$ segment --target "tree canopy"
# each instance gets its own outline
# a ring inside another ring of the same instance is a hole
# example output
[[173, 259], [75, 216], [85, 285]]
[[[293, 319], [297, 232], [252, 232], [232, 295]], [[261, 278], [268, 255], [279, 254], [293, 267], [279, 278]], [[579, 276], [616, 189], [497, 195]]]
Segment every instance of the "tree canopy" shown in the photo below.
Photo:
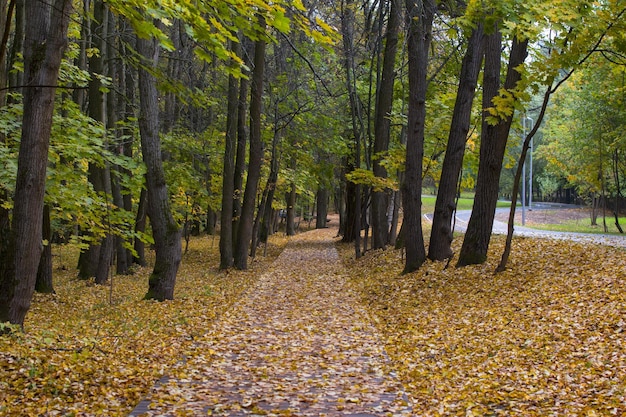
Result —
[[[405, 273], [419, 268], [426, 258], [421, 208], [421, 193], [438, 194], [428, 258], [451, 259], [452, 221], [459, 192], [475, 193], [475, 213], [458, 266], [486, 260], [496, 199], [514, 192], [514, 183], [499, 174], [514, 167], [525, 152], [516, 140], [523, 118], [532, 117], [538, 122], [529, 137], [541, 130], [536, 146], [535, 198], [556, 198], [564, 189], [619, 212], [624, 176], [624, 73], [626, 54], [623, 1], [531, 1], [404, 2], [242, 1], [91, 1], [58, 2], [56, 12], [69, 23], [56, 35], [62, 48], [57, 72], [34, 84], [29, 78], [30, 19], [40, 15], [48, 23], [52, 15], [45, 2], [0, 1], [0, 11], [4, 31], [0, 51], [0, 259], [5, 276], [1, 311], [9, 311], [18, 283], [29, 281], [21, 303], [31, 299], [35, 268], [15, 278], [15, 234], [25, 207], [20, 205], [20, 178], [30, 172], [32, 162], [17, 163], [36, 148], [20, 149], [26, 142], [30, 92], [51, 91], [50, 128], [39, 136], [45, 141], [42, 192], [27, 222], [43, 221], [30, 232], [39, 235], [24, 262], [39, 266], [38, 278], [51, 280], [52, 273], [44, 256], [51, 242], [80, 244], [79, 277], [105, 283], [114, 258], [117, 273], [130, 274], [132, 263], [144, 264], [144, 244], [175, 250], [172, 242], [199, 233], [221, 234], [222, 268], [244, 268], [268, 235], [280, 230], [293, 235], [296, 223], [317, 218], [316, 226], [325, 227], [328, 210], [339, 213], [343, 240], [355, 243], [356, 257], [373, 247], [406, 246]], [[156, 299], [172, 298], [177, 269], [173, 267], [167, 294]], [[0, 319], [23, 322], [23, 317], [1, 315]], [[153, 279], [169, 265], [156, 265]], [[43, 225], [50, 223], [50, 236], [44, 236]]]

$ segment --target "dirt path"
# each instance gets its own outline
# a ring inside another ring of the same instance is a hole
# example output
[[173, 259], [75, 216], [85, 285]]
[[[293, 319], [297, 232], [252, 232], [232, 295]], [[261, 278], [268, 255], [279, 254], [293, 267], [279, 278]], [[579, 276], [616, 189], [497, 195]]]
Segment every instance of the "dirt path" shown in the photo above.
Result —
[[133, 412], [131, 416], [196, 415], [223, 415], [234, 416], [257, 415], [284, 416], [400, 416], [412, 414], [401, 386], [390, 371], [380, 337], [349, 284], [333, 244], [334, 228], [308, 232], [295, 237], [269, 270], [236, 306], [212, 326], [184, 361], [172, 370], [170, 379], [165, 378]]

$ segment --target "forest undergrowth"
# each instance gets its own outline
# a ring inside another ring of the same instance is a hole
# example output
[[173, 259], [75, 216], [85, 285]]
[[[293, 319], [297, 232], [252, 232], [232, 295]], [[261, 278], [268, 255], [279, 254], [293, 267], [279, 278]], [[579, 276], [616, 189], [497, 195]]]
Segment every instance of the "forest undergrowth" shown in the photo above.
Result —
[[194, 341], [205, 333], [214, 320], [234, 302], [251, 285], [279, 254], [287, 243], [287, 237], [275, 235], [270, 240], [266, 257], [258, 256], [247, 271], [218, 271], [219, 259], [218, 239], [211, 236], [191, 239], [188, 253], [184, 255], [177, 279], [175, 300], [163, 302], [141, 300], [147, 290], [149, 267], [139, 269], [134, 275], [113, 277], [113, 285], [100, 286], [76, 279], [77, 248], [68, 245], [54, 248], [54, 283], [56, 295], [36, 294], [25, 324], [25, 332], [16, 331], [0, 336], [0, 416], [126, 416], [148, 392], [157, 380], [190, 349]]
[[[447, 269], [444, 263], [428, 261], [417, 273], [401, 275], [401, 250], [371, 251], [357, 261], [353, 261], [353, 245], [337, 245], [356, 286], [385, 338], [386, 348], [413, 403], [415, 415], [434, 416], [599, 416], [626, 415], [626, 258], [624, 249], [572, 242], [525, 238], [515, 238], [509, 266], [505, 272], [493, 275], [504, 244], [504, 237], [493, 237], [489, 260], [485, 265], [454, 268], [454, 258]], [[453, 249], [458, 253], [461, 242], [457, 237]]]

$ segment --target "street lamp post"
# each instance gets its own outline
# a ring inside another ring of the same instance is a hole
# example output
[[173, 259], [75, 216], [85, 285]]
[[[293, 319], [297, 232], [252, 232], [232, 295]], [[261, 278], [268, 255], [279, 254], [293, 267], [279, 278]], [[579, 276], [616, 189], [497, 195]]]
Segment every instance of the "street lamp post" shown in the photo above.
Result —
[[[533, 184], [533, 162], [534, 140], [534, 136], [531, 140], [529, 150], [530, 154], [529, 175], [529, 211], [532, 210]], [[531, 132], [534, 127], [534, 121], [531, 117], [526, 118], [530, 121], [530, 126]]]
[[[522, 225], [525, 225], [525, 221], [526, 193], [526, 162], [524, 158], [522, 169], [522, 197], [521, 195], [522, 203]], [[533, 140], [531, 137], [531, 141], [529, 149], [530, 151], [530, 156], [529, 177], [530, 175], [529, 189], [530, 193], [529, 198], [529, 210], [533, 209], [532, 208], [532, 177], [533, 175], [532, 164]], [[530, 120], [531, 126], [531, 131], [534, 126], [534, 120], [524, 114], [522, 121], [523, 134], [522, 137], [522, 144], [526, 139], [526, 126], [527, 120]]]

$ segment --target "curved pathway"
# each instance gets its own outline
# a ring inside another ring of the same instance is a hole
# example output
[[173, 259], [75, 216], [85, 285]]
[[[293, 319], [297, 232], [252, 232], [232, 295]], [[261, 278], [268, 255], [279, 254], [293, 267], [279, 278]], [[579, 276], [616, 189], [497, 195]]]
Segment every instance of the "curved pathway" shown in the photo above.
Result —
[[333, 244], [336, 229], [322, 229], [295, 236], [270, 269], [235, 307], [213, 324], [191, 353], [170, 372], [171, 377], [162, 380], [130, 416], [209, 415], [245, 416], [250, 415], [296, 416], [411, 416], [411, 408], [400, 384], [391, 371], [380, 336], [349, 284]]
[[[549, 239], [568, 240], [576, 241], [586, 243], [600, 244], [618, 247], [626, 247], [626, 236], [618, 235], [594, 233], [584, 233], [566, 232], [543, 230], [517, 225], [514, 226], [514, 236], [520, 236]], [[465, 233], [469, 219], [471, 214], [471, 210], [461, 210], [456, 212], [455, 223], [455, 232]], [[502, 221], [494, 220], [492, 234], [508, 234], [508, 224]], [[428, 222], [432, 223], [432, 214], [427, 214], [423, 216]], [[548, 205], [547, 209], [559, 209], [559, 205]], [[508, 213], [510, 208], [499, 208], [498, 211]], [[566, 204], [562, 208], [570, 208]]]

